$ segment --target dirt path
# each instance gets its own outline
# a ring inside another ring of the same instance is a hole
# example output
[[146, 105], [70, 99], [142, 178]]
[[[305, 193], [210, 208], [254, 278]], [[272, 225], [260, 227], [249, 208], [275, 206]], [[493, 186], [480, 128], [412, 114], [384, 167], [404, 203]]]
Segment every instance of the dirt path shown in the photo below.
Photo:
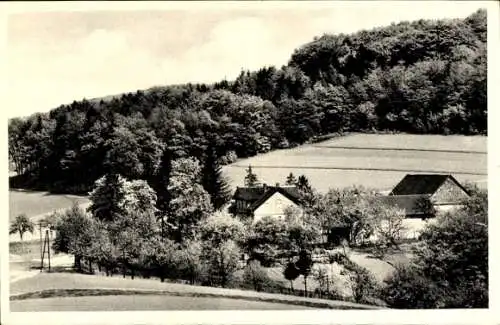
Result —
[[[9, 279], [11, 284], [16, 282], [22, 280], [33, 277], [41, 273], [40, 271], [31, 269], [31, 266], [37, 266], [41, 264], [41, 259], [39, 258], [32, 259], [18, 255], [10, 254], [9, 259]], [[73, 264], [73, 257], [68, 254], [58, 254], [51, 258], [51, 267], [71, 267]]]

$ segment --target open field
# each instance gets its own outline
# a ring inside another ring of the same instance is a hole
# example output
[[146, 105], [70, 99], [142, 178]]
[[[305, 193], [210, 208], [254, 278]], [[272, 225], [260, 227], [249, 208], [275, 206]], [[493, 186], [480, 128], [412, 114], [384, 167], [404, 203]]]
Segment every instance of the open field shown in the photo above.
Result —
[[284, 183], [287, 175], [291, 172], [297, 176], [303, 174], [308, 177], [313, 187], [321, 191], [326, 191], [330, 188], [357, 185], [385, 190], [390, 189], [408, 173], [445, 173], [452, 174], [460, 181], [476, 182], [481, 187], [487, 187], [487, 136], [460, 136], [414, 135], [400, 134], [390, 135], [354, 134], [314, 144], [310, 144], [291, 149], [280, 150], [242, 160], [224, 167], [224, 171], [229, 178], [233, 187], [242, 186], [246, 170], [250, 164], [261, 181], [269, 184]]
[[[83, 209], [89, 206], [90, 202], [86, 197], [71, 195], [52, 194], [45, 192], [31, 191], [15, 190], [11, 189], [9, 192], [9, 222], [13, 221], [18, 214], [26, 214], [34, 223], [55, 212], [59, 212], [71, 207], [75, 203], [79, 204]], [[39, 240], [40, 236], [39, 228], [32, 233], [26, 232], [23, 237], [24, 241]], [[19, 234], [16, 233], [9, 236], [9, 242], [19, 242], [20, 240]]]
[[346, 136], [332, 139], [319, 143], [314, 146], [337, 147], [360, 148], [366, 147], [373, 148], [387, 149], [418, 150], [425, 150], [463, 152], [487, 153], [487, 137], [483, 136], [443, 135], [425, 135], [403, 134], [354, 134]]
[[22, 213], [26, 214], [27, 216], [31, 218], [47, 214], [62, 209], [71, 207], [74, 203], [85, 204], [89, 202], [87, 198], [79, 196], [69, 195], [56, 195], [45, 192], [27, 191], [15, 190], [11, 189], [9, 192], [9, 220], [11, 221], [18, 215]]

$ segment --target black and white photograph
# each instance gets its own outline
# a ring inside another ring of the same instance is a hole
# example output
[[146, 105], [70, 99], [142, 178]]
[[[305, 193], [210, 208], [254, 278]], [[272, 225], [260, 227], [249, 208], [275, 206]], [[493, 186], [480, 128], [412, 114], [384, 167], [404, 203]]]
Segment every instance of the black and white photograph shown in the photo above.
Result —
[[332, 1], [312, 2], [274, 1], [155, 3], [141, 7], [140, 2], [11, 3], [6, 18], [5, 72], [8, 105], [2, 109], [8, 124], [5, 159], [9, 169], [3, 225], [5, 242], [3, 289], [7, 289], [9, 317], [45, 312], [262, 311], [357, 311], [491, 309], [489, 269], [488, 204], [489, 173], [488, 126], [488, 84], [488, 22], [498, 14], [494, 2], [468, 1]]

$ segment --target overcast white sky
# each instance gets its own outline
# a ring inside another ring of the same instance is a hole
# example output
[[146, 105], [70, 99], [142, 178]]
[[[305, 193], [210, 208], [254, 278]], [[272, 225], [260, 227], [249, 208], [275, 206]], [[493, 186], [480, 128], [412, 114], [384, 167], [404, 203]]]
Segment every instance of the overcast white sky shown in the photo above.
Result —
[[234, 79], [242, 68], [253, 70], [268, 65], [280, 66], [287, 63], [293, 50], [303, 44], [324, 33], [349, 33], [405, 20], [416, 20], [422, 18], [445, 18], [466, 17], [485, 4], [474, 2], [416, 2], [408, 1], [403, 3], [374, 1], [367, 3], [356, 2], [349, 4], [338, 2], [324, 4], [319, 8], [317, 2], [295, 8], [290, 4], [285, 5], [247, 2], [244, 9], [232, 6], [228, 9], [190, 6], [178, 7], [173, 10], [163, 10], [119, 11], [47, 12], [12, 14], [8, 17], [7, 42], [8, 100], [13, 106], [8, 113], [8, 117], [28, 115], [38, 111], [47, 111], [60, 105], [84, 98], [91, 98], [173, 83], [218, 81], [224, 78]]

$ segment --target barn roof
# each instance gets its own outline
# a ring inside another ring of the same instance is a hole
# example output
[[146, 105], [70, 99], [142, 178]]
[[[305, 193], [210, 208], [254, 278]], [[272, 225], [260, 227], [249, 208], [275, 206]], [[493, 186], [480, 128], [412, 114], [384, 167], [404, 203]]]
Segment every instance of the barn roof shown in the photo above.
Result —
[[446, 180], [450, 179], [458, 185], [462, 189], [467, 192], [456, 180], [453, 176], [446, 174], [407, 174], [394, 188], [389, 195], [419, 195], [426, 194], [430, 195], [435, 193], [438, 189]]
[[397, 195], [383, 196], [379, 197], [380, 201], [384, 204], [398, 208], [404, 210], [407, 216], [412, 215], [416, 215], [425, 214], [419, 206], [419, 201], [424, 198], [429, 197], [429, 195], [425, 194], [418, 194], [416, 195]]

